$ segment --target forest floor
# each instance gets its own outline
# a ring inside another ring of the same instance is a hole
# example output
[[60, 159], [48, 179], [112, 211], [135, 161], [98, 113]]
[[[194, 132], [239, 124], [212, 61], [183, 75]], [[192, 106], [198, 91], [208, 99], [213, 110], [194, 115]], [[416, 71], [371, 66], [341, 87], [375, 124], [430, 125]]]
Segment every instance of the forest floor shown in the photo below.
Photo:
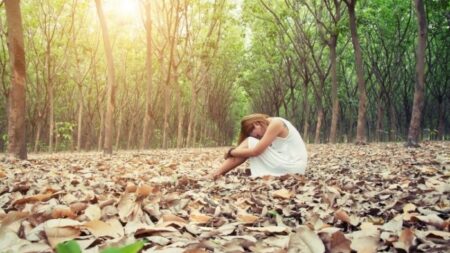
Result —
[[226, 148], [167, 150], [154, 150], [142, 152], [118, 152], [111, 157], [92, 153], [31, 154], [28, 161], [0, 162], [0, 252], [50, 252], [59, 242], [75, 239], [85, 252], [99, 252], [106, 247], [126, 245], [140, 239], [145, 243], [142, 252], [323, 252], [378, 252], [450, 252], [450, 142], [429, 142], [416, 149], [405, 148], [402, 143], [388, 143], [359, 146], [350, 144], [322, 145], [308, 145], [309, 157], [307, 172], [305, 176], [293, 175], [278, 177], [249, 178], [246, 166], [234, 171], [214, 182], [202, 178], [220, 165]]

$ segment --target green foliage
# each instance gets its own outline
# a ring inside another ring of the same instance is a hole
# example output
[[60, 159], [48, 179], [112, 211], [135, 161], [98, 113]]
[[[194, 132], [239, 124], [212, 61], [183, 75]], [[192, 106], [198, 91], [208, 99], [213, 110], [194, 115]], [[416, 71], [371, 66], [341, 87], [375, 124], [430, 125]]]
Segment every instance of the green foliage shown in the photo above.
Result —
[[[145, 243], [141, 240], [140, 240], [133, 243], [120, 248], [114, 247], [112, 247], [102, 250], [101, 253], [136, 253], [140, 251], [143, 247]], [[82, 252], [80, 247], [77, 241], [73, 240], [65, 242], [57, 244], [56, 251], [58, 253], [80, 253]]]
[[59, 253], [80, 253], [82, 252], [80, 247], [77, 241], [73, 240], [71, 240], [69, 241], [63, 242], [58, 244], [56, 248], [56, 252]]
[[57, 135], [57, 136], [60, 140], [59, 145], [60, 143], [60, 147], [64, 150], [71, 146], [73, 141], [73, 132], [75, 126], [77, 126], [73, 123], [69, 122], [58, 122], [57, 121], [55, 130]]

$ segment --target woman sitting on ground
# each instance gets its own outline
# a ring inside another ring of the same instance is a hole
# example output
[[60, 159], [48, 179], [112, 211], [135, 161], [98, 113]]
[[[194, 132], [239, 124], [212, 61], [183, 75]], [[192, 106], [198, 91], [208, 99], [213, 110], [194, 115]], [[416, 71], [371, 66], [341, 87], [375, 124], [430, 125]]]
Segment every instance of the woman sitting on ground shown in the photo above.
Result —
[[304, 174], [307, 162], [307, 153], [305, 145], [298, 131], [288, 120], [278, 117], [270, 117], [264, 114], [251, 114], [243, 118], [241, 122], [241, 130], [238, 143], [238, 147], [230, 149], [226, 154], [224, 163], [211, 176], [214, 180], [230, 171], [249, 159], [251, 173], [253, 177], [265, 176], [266, 175], [280, 176], [286, 174], [295, 173]]

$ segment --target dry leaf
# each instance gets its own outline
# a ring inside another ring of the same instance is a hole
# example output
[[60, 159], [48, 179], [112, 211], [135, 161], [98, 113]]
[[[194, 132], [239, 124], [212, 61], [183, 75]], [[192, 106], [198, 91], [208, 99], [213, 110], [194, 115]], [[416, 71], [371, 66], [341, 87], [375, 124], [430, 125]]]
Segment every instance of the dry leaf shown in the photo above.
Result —
[[251, 231], [266, 232], [274, 233], [278, 233], [287, 232], [288, 230], [288, 228], [287, 227], [273, 226], [267, 226], [265, 227], [249, 227], [245, 228]]
[[411, 247], [414, 243], [414, 232], [411, 228], [407, 228], [402, 231], [398, 240], [398, 241], [393, 243], [394, 247], [397, 248], [402, 249], [408, 253]]
[[345, 237], [345, 235], [340, 231], [333, 233], [331, 237], [329, 253], [350, 253], [351, 251], [351, 246], [350, 248], [351, 242], [351, 241]]
[[295, 232], [290, 235], [290, 239], [288, 249], [288, 253], [304, 252], [307, 253], [321, 253], [325, 252], [325, 247], [322, 241], [317, 234], [313, 231], [307, 226], [303, 225], [298, 228]]
[[12, 212], [8, 212], [1, 220], [1, 224], [0, 229], [1, 230], [12, 223], [25, 218], [29, 216], [29, 212], [25, 212], [11, 211]]
[[94, 236], [98, 237], [105, 236], [109, 236], [113, 238], [117, 238], [123, 236], [123, 229], [121, 225], [119, 229], [117, 226], [115, 227], [105, 222], [98, 220], [93, 220], [83, 224], [83, 227], [87, 228]]
[[101, 211], [98, 205], [89, 205], [85, 211], [85, 215], [87, 216], [89, 220], [99, 220], [101, 216]]
[[212, 218], [211, 216], [205, 215], [197, 212], [193, 212], [189, 217], [189, 220], [194, 223], [200, 224], [204, 224], [209, 222]]
[[292, 192], [288, 190], [283, 188], [283, 189], [278, 190], [273, 192], [272, 195], [275, 198], [289, 199], [295, 194], [293, 193]]
[[149, 196], [153, 189], [151, 186], [144, 184], [137, 189], [136, 194], [138, 199], [143, 199]]
[[344, 210], [340, 209], [336, 211], [334, 215], [337, 220], [340, 220], [346, 223], [351, 223], [349, 215], [344, 211]]
[[252, 224], [259, 220], [260, 218], [257, 216], [250, 214], [239, 214], [241, 215], [237, 215], [237, 220], [242, 223], [245, 224]]
[[130, 182], [128, 182], [126, 186], [125, 191], [129, 193], [132, 193], [136, 191], [137, 187], [134, 183]]
[[188, 223], [184, 219], [175, 215], [170, 214], [166, 214], [162, 216], [161, 219], [163, 223], [163, 226], [169, 226], [173, 224], [179, 226], [179, 227], [183, 227]]
[[78, 221], [67, 219], [54, 219], [46, 222], [44, 226], [44, 230], [47, 238], [52, 248], [56, 247], [58, 243], [62, 242], [76, 238], [81, 234], [79, 225], [81, 225]]

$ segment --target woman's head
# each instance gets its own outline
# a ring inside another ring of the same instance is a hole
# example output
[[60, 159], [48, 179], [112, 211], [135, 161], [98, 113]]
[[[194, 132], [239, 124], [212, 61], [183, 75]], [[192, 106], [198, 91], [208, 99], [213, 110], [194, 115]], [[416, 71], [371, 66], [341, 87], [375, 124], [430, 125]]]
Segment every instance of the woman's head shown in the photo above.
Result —
[[241, 143], [247, 138], [253, 134], [257, 135], [252, 137], [262, 137], [269, 122], [267, 119], [269, 116], [265, 114], [261, 114], [257, 113], [258, 114], [251, 114], [243, 117], [241, 121], [241, 130], [238, 142], [239, 144]]

